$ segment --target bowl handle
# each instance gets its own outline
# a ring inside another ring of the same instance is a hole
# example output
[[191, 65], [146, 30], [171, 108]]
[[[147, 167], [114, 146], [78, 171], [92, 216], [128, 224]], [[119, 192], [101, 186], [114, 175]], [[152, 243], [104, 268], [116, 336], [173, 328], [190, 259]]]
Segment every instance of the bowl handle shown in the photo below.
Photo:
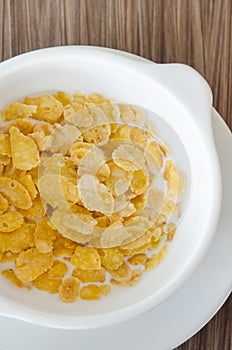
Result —
[[204, 127], [211, 129], [211, 121], [212, 101], [213, 101], [211, 89], [205, 79], [194, 69], [187, 65], [181, 64], [147, 64], [148, 60], [146, 63], [146, 69], [150, 76], [154, 76], [155, 80], [159, 82], [164, 89], [168, 89], [185, 107], [189, 112], [195, 122], [199, 125], [199, 123]]

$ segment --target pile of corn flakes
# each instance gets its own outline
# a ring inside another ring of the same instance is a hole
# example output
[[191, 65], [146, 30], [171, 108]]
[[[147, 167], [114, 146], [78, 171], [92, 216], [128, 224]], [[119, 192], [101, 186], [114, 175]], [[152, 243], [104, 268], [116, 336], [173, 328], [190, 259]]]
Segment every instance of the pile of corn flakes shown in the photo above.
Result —
[[[134, 286], [140, 279], [143, 272], [151, 270], [158, 265], [165, 255], [176, 230], [175, 218], [179, 218], [180, 198], [183, 188], [183, 177], [177, 169], [166, 146], [158, 139], [154, 125], [147, 118], [144, 111], [140, 107], [116, 103], [98, 94], [85, 95], [77, 91], [71, 96], [63, 92], [59, 92], [53, 95], [42, 95], [35, 97], [27, 97], [21, 102], [14, 102], [1, 112], [0, 137], [0, 263], [8, 264], [2, 275], [19, 287], [29, 289], [33, 287], [52, 294], [58, 293], [61, 300], [65, 302], [73, 302], [80, 298], [86, 300], [100, 299], [111, 292], [111, 286]], [[161, 181], [163, 189], [156, 185]]]

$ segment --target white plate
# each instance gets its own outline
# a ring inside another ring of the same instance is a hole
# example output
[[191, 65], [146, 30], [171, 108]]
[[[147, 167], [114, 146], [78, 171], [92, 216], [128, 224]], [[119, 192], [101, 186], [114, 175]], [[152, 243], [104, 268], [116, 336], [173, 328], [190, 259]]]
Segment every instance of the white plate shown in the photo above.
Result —
[[223, 201], [221, 217], [215, 238], [206, 257], [187, 283], [177, 293], [162, 304], [149, 312], [132, 320], [113, 326], [101, 329], [80, 331], [68, 331], [45, 328], [6, 318], [0, 318], [0, 350], [48, 350], [62, 350], [68, 346], [84, 350], [97, 349], [106, 350], [131, 349], [136, 350], [147, 349], [170, 350], [184, 342], [206, 324], [222, 305], [230, 293], [232, 285], [232, 256], [231, 252], [232, 240], [231, 230], [232, 222], [231, 210], [232, 204], [232, 188], [231, 184], [232, 172], [232, 163], [228, 161], [228, 156], [232, 154], [232, 135], [226, 125], [217, 113], [213, 110], [213, 120], [215, 136], [217, 146], [222, 169], [223, 181]]

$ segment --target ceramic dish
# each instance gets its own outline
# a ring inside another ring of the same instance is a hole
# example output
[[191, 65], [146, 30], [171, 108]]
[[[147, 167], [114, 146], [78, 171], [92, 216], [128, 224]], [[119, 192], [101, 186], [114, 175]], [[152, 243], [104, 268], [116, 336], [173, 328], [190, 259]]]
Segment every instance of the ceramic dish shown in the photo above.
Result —
[[[145, 275], [137, 286], [130, 288], [115, 288], [109, 297], [96, 302], [82, 302], [71, 305], [62, 304], [58, 299], [37, 291], [27, 293], [12, 286], [1, 277], [0, 306], [0, 314], [46, 326], [64, 328], [95, 328], [122, 321], [142, 313], [157, 305], [172, 294], [187, 280], [198, 265], [205, 254], [214, 235], [220, 212], [221, 198], [221, 181], [219, 164], [213, 137], [211, 122], [211, 114], [212, 100], [211, 91], [203, 78], [195, 71], [188, 66], [176, 64], [159, 65], [130, 54], [113, 50], [90, 47], [60, 47], [37, 51], [22, 55], [0, 64], [0, 108], [27, 95], [32, 95], [60, 90], [71, 92], [78, 90], [89, 92], [95, 91], [119, 101], [139, 105], [151, 111], [172, 129], [178, 139], [187, 158], [187, 162], [183, 161], [180, 165], [186, 172], [189, 192], [187, 208], [179, 225], [176, 236], [166, 257], [159, 267]], [[162, 139], [168, 141], [169, 136], [162, 128]]]

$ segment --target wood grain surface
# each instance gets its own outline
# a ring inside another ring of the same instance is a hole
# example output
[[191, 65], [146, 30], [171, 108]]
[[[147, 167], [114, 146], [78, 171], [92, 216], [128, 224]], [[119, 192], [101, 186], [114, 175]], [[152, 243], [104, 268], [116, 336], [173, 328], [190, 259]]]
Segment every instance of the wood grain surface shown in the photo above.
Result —
[[[128, 51], [160, 63], [176, 62], [189, 64], [200, 72], [208, 81], [213, 91], [214, 97], [214, 105], [232, 130], [232, 0], [0, 0], [0, 61], [28, 51], [51, 46], [80, 44], [85, 45], [98, 45]], [[231, 296], [224, 306], [210, 322], [199, 332], [183, 345], [179, 346], [177, 350], [232, 350], [232, 298]]]

